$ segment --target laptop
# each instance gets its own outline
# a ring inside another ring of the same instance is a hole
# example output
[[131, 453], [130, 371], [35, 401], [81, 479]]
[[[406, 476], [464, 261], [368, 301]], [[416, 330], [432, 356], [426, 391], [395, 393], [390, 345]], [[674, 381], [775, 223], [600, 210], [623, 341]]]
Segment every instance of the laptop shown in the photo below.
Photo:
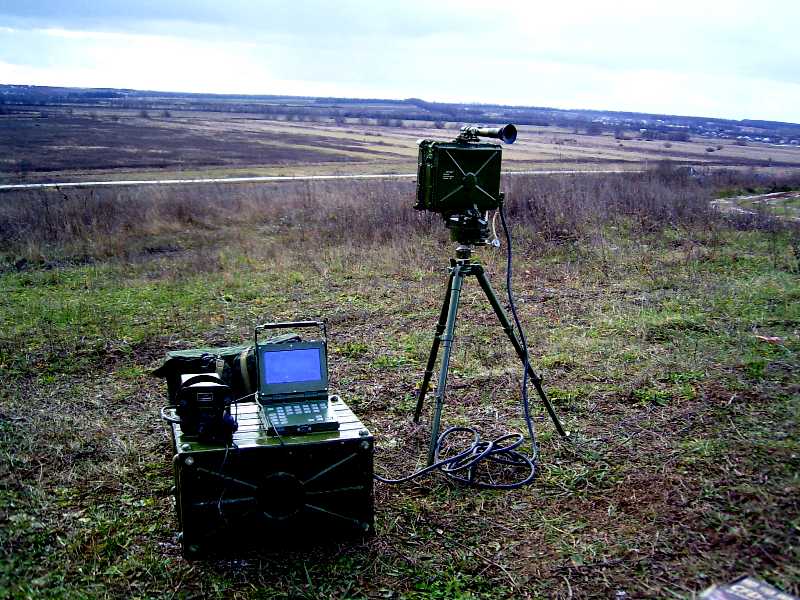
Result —
[[269, 435], [300, 435], [325, 431], [339, 430], [339, 423], [334, 414], [328, 394], [328, 380], [326, 344], [323, 340], [260, 344], [256, 347], [259, 383], [258, 398], [261, 408], [259, 412], [263, 426]]

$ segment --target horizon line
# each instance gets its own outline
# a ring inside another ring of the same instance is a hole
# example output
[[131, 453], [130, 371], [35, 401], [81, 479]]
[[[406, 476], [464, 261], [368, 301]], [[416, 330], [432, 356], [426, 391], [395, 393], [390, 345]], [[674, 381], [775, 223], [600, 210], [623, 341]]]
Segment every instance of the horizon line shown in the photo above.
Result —
[[299, 95], [291, 94], [264, 94], [229, 92], [194, 92], [174, 90], [162, 90], [100, 86], [71, 86], [45, 85], [21, 83], [8, 83], [2, 82], [0, 87], [20, 87], [54, 89], [89, 90], [103, 90], [127, 92], [200, 96], [259, 98], [327, 99], [332, 100], [371, 101], [406, 103], [413, 101], [418, 101], [428, 104], [444, 106], [474, 106], [479, 107], [517, 109], [529, 109], [567, 113], [574, 112], [623, 114], [648, 117], [664, 117], [694, 119], [704, 119], [731, 123], [754, 122], [767, 123], [773, 125], [783, 125], [800, 126], [800, 122], [782, 121], [753, 118], [744, 118], [738, 119], [700, 115], [688, 115], [620, 110], [585, 108], [563, 108], [543, 106], [472, 102], [447, 102], [435, 100], [427, 100], [418, 97], [396, 98]]

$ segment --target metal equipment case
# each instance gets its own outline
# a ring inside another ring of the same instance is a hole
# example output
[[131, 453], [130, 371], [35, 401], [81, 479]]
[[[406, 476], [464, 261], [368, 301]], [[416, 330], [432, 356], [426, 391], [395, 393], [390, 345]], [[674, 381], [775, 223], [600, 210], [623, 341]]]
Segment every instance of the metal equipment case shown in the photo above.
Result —
[[480, 211], [494, 210], [498, 208], [500, 195], [500, 178], [501, 150], [500, 145], [481, 143], [442, 142], [430, 140], [421, 140], [419, 147], [417, 181], [417, 203], [414, 208], [418, 210], [427, 210], [447, 215], [461, 212], [474, 206]]
[[184, 555], [188, 558], [237, 555], [250, 550], [305, 546], [326, 540], [369, 536], [374, 532], [373, 471], [374, 440], [371, 434], [343, 401], [333, 396], [332, 406], [340, 425], [339, 430], [296, 436], [268, 436], [259, 417], [260, 406], [256, 403], [243, 403], [232, 408], [239, 425], [230, 447], [199, 444], [197, 438], [183, 435], [178, 424], [171, 425], [175, 453], [174, 460], [176, 506]]

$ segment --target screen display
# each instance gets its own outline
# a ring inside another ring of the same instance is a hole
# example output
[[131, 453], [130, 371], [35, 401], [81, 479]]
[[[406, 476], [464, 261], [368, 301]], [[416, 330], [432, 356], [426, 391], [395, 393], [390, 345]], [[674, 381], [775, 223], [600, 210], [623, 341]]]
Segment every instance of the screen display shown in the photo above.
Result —
[[299, 349], [278, 351], [266, 351], [262, 352], [263, 376], [263, 384], [267, 385], [300, 382], [318, 381], [322, 379], [321, 352], [320, 348]]

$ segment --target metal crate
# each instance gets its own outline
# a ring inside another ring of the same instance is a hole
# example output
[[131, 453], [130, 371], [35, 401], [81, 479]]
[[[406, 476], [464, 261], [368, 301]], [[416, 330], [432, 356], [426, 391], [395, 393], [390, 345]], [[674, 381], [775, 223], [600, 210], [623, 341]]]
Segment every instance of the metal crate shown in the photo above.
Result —
[[343, 401], [337, 399], [333, 404], [340, 430], [290, 437], [268, 436], [259, 419], [260, 407], [255, 403], [240, 404], [232, 409], [240, 426], [229, 447], [200, 444], [195, 438], [183, 435], [179, 425], [172, 424], [176, 504], [184, 555], [188, 558], [216, 555], [229, 556], [253, 550], [305, 546], [323, 541], [367, 536], [374, 533], [373, 468], [374, 440], [371, 434]]

